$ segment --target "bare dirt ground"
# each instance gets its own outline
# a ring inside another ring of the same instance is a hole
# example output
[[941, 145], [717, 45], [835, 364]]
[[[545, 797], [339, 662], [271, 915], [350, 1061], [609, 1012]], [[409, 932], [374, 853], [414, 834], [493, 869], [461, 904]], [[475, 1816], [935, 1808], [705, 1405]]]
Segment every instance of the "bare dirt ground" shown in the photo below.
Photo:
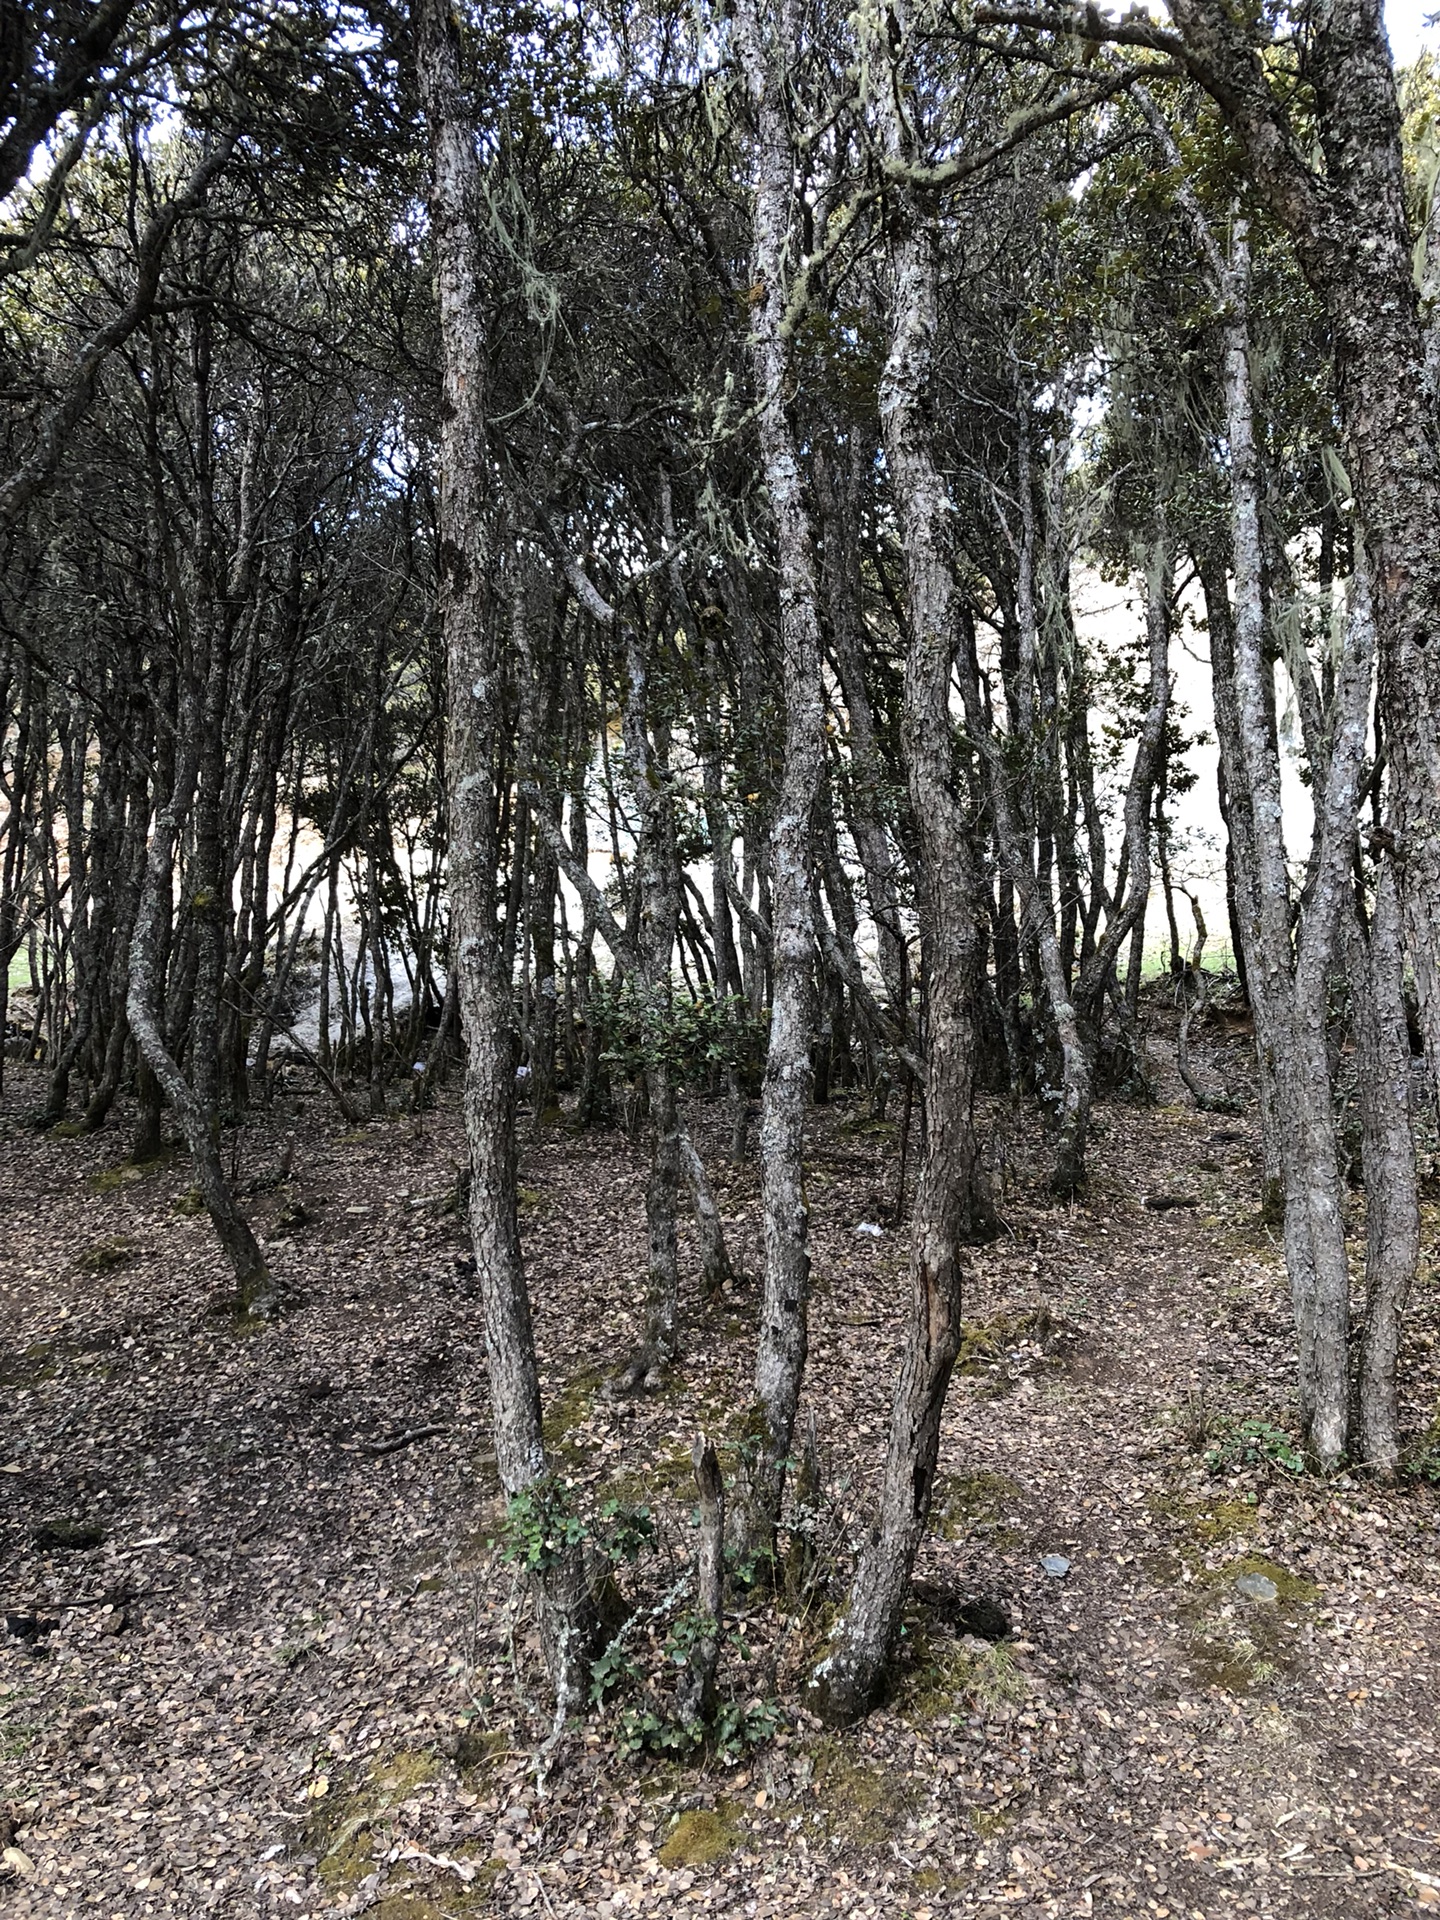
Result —
[[[1088, 1205], [1055, 1208], [1014, 1171], [1044, 1167], [1031, 1116], [996, 1103], [986, 1113], [1007, 1231], [971, 1261], [968, 1347], [948, 1405], [940, 1495], [891, 1702], [851, 1734], [826, 1734], [804, 1713], [799, 1686], [840, 1588], [736, 1610], [723, 1678], [738, 1713], [775, 1717], [774, 1738], [694, 1762], [624, 1751], [664, 1672], [665, 1608], [689, 1559], [688, 1447], [697, 1430], [733, 1437], [747, 1393], [756, 1293], [753, 1277], [690, 1316], [686, 1362], [665, 1394], [616, 1404], [601, 1385], [634, 1339], [642, 1263], [641, 1153], [619, 1133], [552, 1132], [525, 1152], [523, 1213], [552, 1443], [584, 1499], [645, 1499], [657, 1517], [656, 1549], [628, 1574], [637, 1678], [560, 1748], [542, 1793], [532, 1759], [547, 1730], [529, 1625], [497, 1553], [481, 1321], [450, 1196], [461, 1151], [453, 1110], [345, 1131], [301, 1075], [238, 1144], [240, 1182], [264, 1177], [295, 1130], [295, 1178], [248, 1201], [294, 1300], [277, 1323], [246, 1331], [209, 1311], [223, 1278], [182, 1157], [144, 1171], [124, 1167], [125, 1122], [85, 1139], [28, 1131], [39, 1078], [13, 1067], [0, 1127], [0, 1563], [8, 1631], [0, 1646], [1, 1908], [17, 1917], [365, 1913], [392, 1920], [485, 1914], [791, 1916], [1380, 1915], [1440, 1906], [1440, 1499], [1433, 1484], [1321, 1483], [1276, 1459], [1294, 1425], [1283, 1265], [1257, 1220], [1254, 1123], [1172, 1105], [1101, 1110]], [[867, 1125], [858, 1100], [814, 1114], [815, 1292], [807, 1395], [825, 1468], [826, 1502], [815, 1523], [820, 1576], [839, 1574], [881, 1463], [904, 1288], [904, 1234], [858, 1235], [894, 1204], [897, 1132]], [[1431, 1274], [1414, 1304], [1403, 1388], [1416, 1446], [1440, 1399], [1440, 1306]], [[755, 1167], [724, 1169], [721, 1114], [696, 1108], [734, 1246], [754, 1276], [759, 1244]]]

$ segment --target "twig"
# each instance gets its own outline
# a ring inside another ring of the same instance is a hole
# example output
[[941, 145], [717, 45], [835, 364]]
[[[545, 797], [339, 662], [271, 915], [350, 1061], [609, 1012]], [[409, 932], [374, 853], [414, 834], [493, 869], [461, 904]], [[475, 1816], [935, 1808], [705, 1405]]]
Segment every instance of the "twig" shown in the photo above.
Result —
[[409, 1430], [397, 1436], [378, 1442], [361, 1442], [350, 1445], [339, 1443], [342, 1451], [363, 1453], [372, 1456], [388, 1455], [414, 1443], [431, 1437], [448, 1434], [451, 1430], [447, 1424], [431, 1424]]

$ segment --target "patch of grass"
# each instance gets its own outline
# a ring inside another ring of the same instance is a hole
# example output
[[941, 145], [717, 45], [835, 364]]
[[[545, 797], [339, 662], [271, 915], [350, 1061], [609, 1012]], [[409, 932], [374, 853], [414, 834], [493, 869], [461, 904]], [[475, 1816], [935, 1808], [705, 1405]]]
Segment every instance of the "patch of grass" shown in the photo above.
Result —
[[943, 1640], [936, 1642], [917, 1639], [915, 1662], [900, 1685], [898, 1705], [901, 1717], [912, 1723], [928, 1723], [971, 1706], [992, 1713], [1025, 1697], [1026, 1684], [1009, 1647], [1003, 1644]]
[[993, 1808], [971, 1808], [968, 1816], [972, 1827], [979, 1837], [988, 1839], [1003, 1833], [1013, 1825], [1016, 1816], [1011, 1809], [1002, 1806]]
[[75, 1261], [75, 1271], [85, 1274], [100, 1274], [114, 1270], [129, 1264], [135, 1258], [137, 1250], [132, 1242], [122, 1239], [108, 1239], [96, 1243], [87, 1249]]
[[961, 1540], [978, 1530], [985, 1530], [1002, 1546], [1018, 1543], [1018, 1531], [1004, 1524], [1005, 1515], [1022, 1497], [1020, 1486], [1002, 1474], [983, 1470], [972, 1473], [938, 1477], [933, 1494], [928, 1523], [931, 1532], [950, 1542]]
[[[1248, 1555], [1202, 1571], [1195, 1582], [1196, 1600], [1186, 1609], [1193, 1624], [1189, 1648], [1192, 1667], [1201, 1680], [1232, 1694], [1248, 1695], [1294, 1664], [1294, 1630], [1303, 1611], [1320, 1598], [1318, 1585], [1259, 1555]], [[1247, 1574], [1263, 1576], [1277, 1589], [1275, 1601], [1248, 1601], [1236, 1592], [1235, 1581]]]
[[985, 1380], [996, 1393], [1008, 1392], [1013, 1383], [1003, 1364], [1007, 1354], [1027, 1340], [1044, 1341], [1053, 1328], [1048, 1307], [1038, 1309], [1002, 1310], [981, 1321], [963, 1323], [955, 1372], [961, 1376]]
[[40, 1729], [35, 1724], [14, 1718], [0, 1719], [0, 1759], [17, 1762], [24, 1759], [38, 1735]]
[[1437, 1412], [1429, 1427], [1402, 1460], [1400, 1471], [1405, 1478], [1440, 1486], [1440, 1412]]
[[49, 1130], [52, 1138], [73, 1139], [84, 1137], [88, 1131], [82, 1120], [56, 1122]]
[[728, 1803], [721, 1801], [712, 1809], [693, 1809], [681, 1814], [657, 1854], [660, 1864], [669, 1869], [710, 1865], [733, 1851], [742, 1837], [735, 1813]]
[[510, 1749], [510, 1736], [502, 1729], [485, 1729], [471, 1724], [462, 1729], [456, 1741], [455, 1760], [457, 1768], [467, 1780], [486, 1771], [506, 1756]]
[[192, 1186], [182, 1191], [171, 1203], [171, 1211], [180, 1217], [195, 1217], [205, 1213], [206, 1205], [203, 1195], [198, 1187]]

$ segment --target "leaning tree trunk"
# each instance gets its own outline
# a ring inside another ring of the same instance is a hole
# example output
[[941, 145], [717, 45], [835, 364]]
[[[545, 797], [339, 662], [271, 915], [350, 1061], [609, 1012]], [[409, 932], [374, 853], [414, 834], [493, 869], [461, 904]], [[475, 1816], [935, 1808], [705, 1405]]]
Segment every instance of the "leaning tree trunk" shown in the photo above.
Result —
[[[445, 0], [415, 0], [418, 70], [432, 149], [432, 223], [439, 301], [442, 378], [440, 445], [439, 590], [450, 702], [446, 748], [453, 947], [466, 1056], [464, 1110], [472, 1173], [470, 1225], [484, 1313], [497, 1468], [504, 1493], [513, 1500], [547, 1473], [532, 1322], [518, 1236], [514, 1136], [515, 1026], [513, 998], [497, 922], [498, 829], [495, 784], [503, 709], [501, 648], [486, 603], [486, 300], [479, 277], [480, 239], [475, 220], [481, 199], [474, 113], [461, 88], [458, 28]], [[596, 1635], [596, 1610], [581, 1549], [561, 1548], [536, 1576], [539, 1627], [561, 1716], [581, 1708]]]
[[811, 817], [820, 789], [825, 758], [816, 575], [810, 521], [803, 491], [798, 435], [790, 415], [791, 360], [786, 264], [793, 204], [794, 157], [789, 116], [788, 64], [796, 57], [783, 19], [758, 0], [740, 0], [734, 28], [757, 127], [754, 156], [753, 255], [757, 292], [750, 343], [763, 471], [776, 528], [785, 725], [783, 772], [770, 837], [772, 972], [770, 1033], [763, 1087], [760, 1146], [765, 1249], [765, 1274], [755, 1373], [756, 1399], [743, 1524], [745, 1549], [761, 1563], [771, 1561], [806, 1353], [809, 1274], [808, 1211], [803, 1180], [803, 1134], [809, 1077], [815, 949], [811, 863]]
[[[932, 1497], [944, 1403], [961, 1336], [961, 1238], [971, 1212], [975, 1159], [972, 1117], [974, 1054], [973, 1001], [981, 886], [955, 773], [955, 747], [949, 700], [956, 635], [956, 585], [947, 537], [952, 508], [929, 444], [925, 425], [933, 407], [933, 345], [939, 311], [934, 231], [912, 207], [893, 246], [894, 284], [891, 342], [879, 394], [885, 449], [906, 554], [910, 635], [905, 671], [902, 739], [920, 854], [922, 962], [926, 1016], [925, 1146], [911, 1223], [909, 1327], [893, 1398], [890, 1434], [879, 1508], [860, 1558], [846, 1608], [810, 1686], [823, 1716], [840, 1722], [858, 1716], [874, 1703], [901, 1620]], [[891, 159], [903, 159], [901, 123], [887, 89], [881, 105]]]
[[170, 793], [153, 821], [137, 917], [130, 942], [127, 1017], [141, 1055], [175, 1112], [184, 1133], [196, 1179], [217, 1236], [236, 1277], [235, 1305], [244, 1312], [269, 1312], [274, 1298], [269, 1273], [255, 1236], [236, 1205], [222, 1167], [218, 1113], [197, 1095], [167, 1043], [161, 1026], [167, 918], [172, 897], [175, 848], [185, 815], [193, 798], [197, 776], [198, 701], [192, 698], [181, 703], [180, 747]]

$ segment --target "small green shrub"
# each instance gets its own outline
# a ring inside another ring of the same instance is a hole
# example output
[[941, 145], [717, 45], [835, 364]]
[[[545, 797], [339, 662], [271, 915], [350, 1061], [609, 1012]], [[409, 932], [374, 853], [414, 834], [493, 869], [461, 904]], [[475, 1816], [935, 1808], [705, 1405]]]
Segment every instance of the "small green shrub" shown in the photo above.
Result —
[[1282, 1429], [1263, 1419], [1249, 1418], [1239, 1421], [1216, 1421], [1214, 1443], [1203, 1456], [1205, 1466], [1212, 1473], [1219, 1473], [1232, 1466], [1271, 1463], [1293, 1474], [1303, 1474], [1306, 1466], [1304, 1457], [1288, 1434]]

